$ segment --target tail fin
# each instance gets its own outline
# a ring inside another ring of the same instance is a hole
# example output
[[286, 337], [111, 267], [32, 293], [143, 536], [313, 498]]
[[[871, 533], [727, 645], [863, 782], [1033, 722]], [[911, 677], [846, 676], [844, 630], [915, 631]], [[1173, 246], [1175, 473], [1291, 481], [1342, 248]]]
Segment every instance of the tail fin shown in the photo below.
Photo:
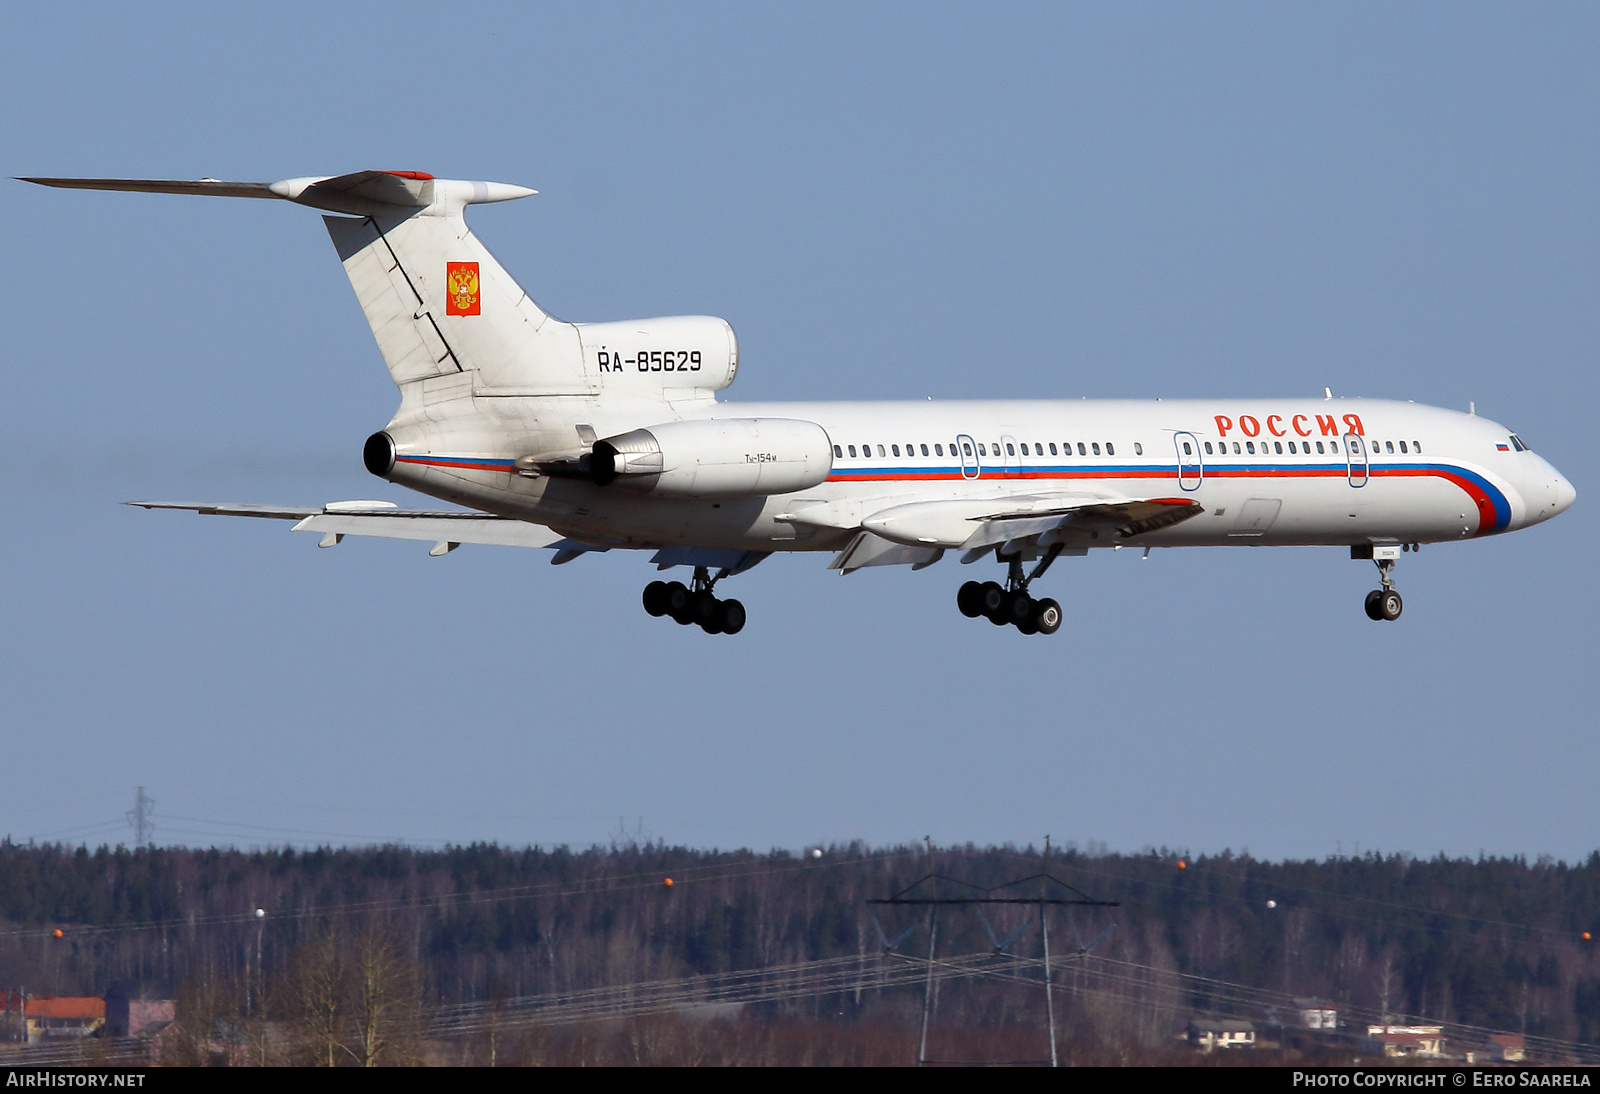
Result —
[[[378, 181], [393, 198], [360, 219], [328, 217], [323, 218], [395, 383], [464, 371], [478, 372], [474, 387], [539, 394], [587, 394], [596, 389], [587, 375], [576, 327], [551, 318], [532, 301], [466, 226], [462, 212], [467, 204], [524, 196], [532, 191], [496, 184], [386, 177]], [[402, 195], [413, 204], [396, 208]], [[326, 180], [307, 189], [328, 187]]]
[[576, 327], [551, 318], [536, 305], [469, 230], [458, 210], [435, 211], [431, 206], [403, 217], [323, 218], [395, 383], [473, 369], [479, 373], [475, 387], [542, 394], [586, 394], [595, 390], [586, 374]]
[[326, 225], [396, 385], [435, 376], [475, 370], [474, 388], [533, 394], [590, 394], [597, 389], [596, 380], [587, 374], [577, 328], [549, 317], [527, 295], [467, 228], [463, 214], [466, 205], [516, 199], [536, 192], [507, 184], [437, 179], [419, 172], [366, 171], [342, 176], [297, 178], [269, 184], [216, 181], [31, 178], [24, 180], [57, 187], [282, 199], [351, 216], [325, 217]]

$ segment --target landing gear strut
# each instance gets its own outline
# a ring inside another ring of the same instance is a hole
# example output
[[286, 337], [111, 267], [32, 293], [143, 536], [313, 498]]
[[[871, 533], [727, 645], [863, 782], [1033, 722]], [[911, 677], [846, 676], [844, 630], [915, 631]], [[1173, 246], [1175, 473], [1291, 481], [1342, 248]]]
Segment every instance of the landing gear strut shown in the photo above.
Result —
[[735, 599], [721, 600], [714, 596], [713, 589], [716, 583], [731, 573], [724, 567], [713, 578], [706, 567], [696, 567], [690, 587], [678, 581], [669, 582], [653, 581], [643, 591], [643, 605], [648, 614], [655, 617], [668, 616], [681, 625], [697, 624], [708, 634], [737, 634], [746, 623], [746, 612], [741, 602]]
[[985, 582], [969, 581], [963, 584], [958, 592], [957, 601], [959, 610], [969, 618], [985, 617], [997, 626], [1012, 625], [1025, 634], [1054, 634], [1062, 623], [1062, 609], [1058, 602], [1050, 598], [1035, 600], [1027, 593], [1031, 582], [1042, 575], [1061, 552], [1063, 545], [1055, 544], [1050, 547], [1031, 573], [1025, 574], [1020, 553], [1007, 556], [997, 554], [997, 558], [1008, 563], [1008, 575], [1005, 587], [993, 581]]
[[1396, 560], [1392, 558], [1375, 558], [1375, 563], [1379, 569], [1382, 588], [1368, 592], [1365, 601], [1365, 611], [1369, 618], [1375, 621], [1393, 621], [1399, 618], [1403, 609], [1403, 602], [1399, 593], [1395, 590], [1392, 573]]

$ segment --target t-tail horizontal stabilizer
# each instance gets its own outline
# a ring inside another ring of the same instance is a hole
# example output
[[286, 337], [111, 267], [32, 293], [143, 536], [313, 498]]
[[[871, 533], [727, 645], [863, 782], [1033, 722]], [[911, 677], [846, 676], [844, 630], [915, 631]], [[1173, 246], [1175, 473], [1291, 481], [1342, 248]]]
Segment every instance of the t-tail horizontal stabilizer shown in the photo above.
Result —
[[461, 180], [441, 180], [420, 171], [364, 171], [338, 176], [314, 176], [289, 179], [271, 183], [224, 181], [209, 178], [198, 180], [108, 179], [21, 177], [21, 181], [62, 188], [274, 199], [287, 200], [314, 208], [362, 216], [392, 216], [404, 211], [439, 205], [458, 210], [466, 205], [499, 202], [529, 196], [538, 191], [510, 184]]

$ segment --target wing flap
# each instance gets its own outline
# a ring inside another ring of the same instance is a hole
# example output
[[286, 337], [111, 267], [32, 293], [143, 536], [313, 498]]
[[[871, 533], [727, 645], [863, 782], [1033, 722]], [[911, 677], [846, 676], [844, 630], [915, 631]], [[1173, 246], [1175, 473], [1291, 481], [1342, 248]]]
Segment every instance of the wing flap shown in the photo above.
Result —
[[848, 574], [862, 568], [895, 565], [910, 565], [916, 571], [938, 562], [943, 555], [943, 549], [899, 544], [863, 530], [833, 560], [829, 568]]

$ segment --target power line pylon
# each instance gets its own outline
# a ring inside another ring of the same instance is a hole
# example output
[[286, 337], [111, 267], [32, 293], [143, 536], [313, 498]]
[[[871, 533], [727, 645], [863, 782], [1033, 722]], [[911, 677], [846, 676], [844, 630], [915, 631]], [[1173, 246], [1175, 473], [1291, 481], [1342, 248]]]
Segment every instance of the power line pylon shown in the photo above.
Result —
[[[936, 873], [931, 842], [927, 836], [928, 874], [888, 898], [865, 901], [886, 953], [895, 952], [917, 927], [915, 923], [891, 942], [873, 911], [874, 907], [926, 908], [929, 945], [917, 1065], [1058, 1065], [1053, 976], [1047, 910], [1057, 906], [1070, 911], [1073, 907], [1117, 908], [1121, 902], [1097, 900], [1050, 873], [1050, 843], [1047, 835], [1041, 872], [993, 887], [985, 887]], [[941, 1060], [928, 1057], [928, 1033], [937, 998], [938, 911], [943, 907], [975, 910], [988, 934], [996, 957], [1012, 957], [1012, 947], [1029, 925], [1026, 919], [1004, 939], [997, 937], [984, 907], [1005, 905], [1035, 907], [1042, 946], [1042, 984], [1045, 994], [1049, 1058], [1041, 1060]], [[1116, 927], [1114, 923], [1085, 945], [1079, 937], [1074, 957], [1084, 956]], [[1039, 896], [1013, 895], [1034, 883], [1039, 882]], [[956, 896], [942, 895], [954, 886]]]
[[139, 786], [136, 791], [134, 808], [127, 812], [126, 816], [135, 833], [135, 847], [147, 846], [151, 841], [155, 828], [152, 818], [155, 801], [147, 797], [144, 786]]

